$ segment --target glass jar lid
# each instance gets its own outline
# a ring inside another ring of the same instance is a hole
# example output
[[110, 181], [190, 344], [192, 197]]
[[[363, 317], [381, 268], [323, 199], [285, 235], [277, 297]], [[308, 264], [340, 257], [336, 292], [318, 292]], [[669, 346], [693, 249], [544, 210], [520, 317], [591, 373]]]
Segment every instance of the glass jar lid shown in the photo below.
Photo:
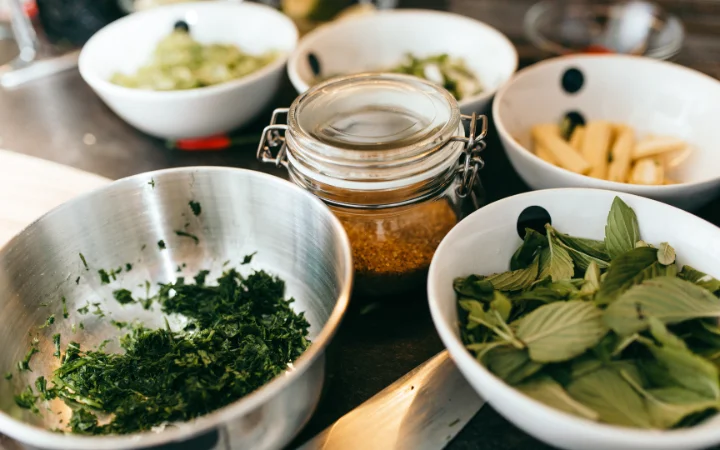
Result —
[[315, 86], [294, 101], [288, 112], [286, 139], [288, 161], [306, 176], [327, 184], [361, 190], [378, 190], [405, 186], [433, 176], [455, 164], [464, 147], [461, 142], [449, 142], [460, 133], [464, 135], [457, 101], [444, 89], [423, 79], [401, 74], [377, 74], [369, 73], [334, 78]]
[[309, 90], [294, 102], [288, 113], [288, 125], [297, 143], [303, 148], [336, 160], [371, 162], [410, 158], [434, 149], [456, 134], [460, 118], [460, 112], [456, 101], [449, 92], [423, 79], [401, 74], [362, 74], [331, 79]]

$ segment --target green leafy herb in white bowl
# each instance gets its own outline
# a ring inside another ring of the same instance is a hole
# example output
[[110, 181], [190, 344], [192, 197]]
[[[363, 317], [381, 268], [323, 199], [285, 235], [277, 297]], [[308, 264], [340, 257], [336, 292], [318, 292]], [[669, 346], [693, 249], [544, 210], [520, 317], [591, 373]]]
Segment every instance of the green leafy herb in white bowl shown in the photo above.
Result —
[[[428, 290], [433, 318], [445, 345], [468, 380], [502, 414], [532, 435], [559, 447], [573, 449], [700, 449], [720, 442], [717, 413], [720, 408], [720, 328], [716, 325], [720, 312], [720, 282], [704, 272], [717, 273], [720, 230], [690, 214], [647, 199], [600, 190], [564, 189], [535, 192], [502, 200], [475, 213], [453, 230], [439, 247], [430, 269]], [[548, 211], [552, 224], [545, 227], [546, 235], [529, 230], [518, 248], [517, 217], [529, 206], [539, 206]]]

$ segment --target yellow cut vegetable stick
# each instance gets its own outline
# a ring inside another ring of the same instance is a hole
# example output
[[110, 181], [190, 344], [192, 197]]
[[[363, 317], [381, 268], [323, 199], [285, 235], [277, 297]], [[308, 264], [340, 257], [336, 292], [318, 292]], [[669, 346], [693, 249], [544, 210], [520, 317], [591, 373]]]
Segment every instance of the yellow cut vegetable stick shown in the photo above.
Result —
[[587, 174], [591, 168], [590, 164], [560, 136], [557, 124], [543, 124], [541, 125], [536, 125], [532, 127], [532, 135], [537, 145], [544, 147], [550, 152], [557, 162], [559, 166], [576, 173]]
[[664, 172], [662, 163], [655, 158], [646, 158], [637, 161], [632, 170], [628, 181], [633, 184], [648, 185], [659, 185], [663, 184], [664, 178]]
[[582, 156], [591, 164], [592, 168], [588, 175], [592, 177], [604, 179], [607, 177], [609, 148], [612, 134], [612, 129], [610, 123], [606, 121], [592, 121], [586, 124], [584, 137], [582, 143]]
[[626, 182], [630, 171], [631, 161], [631, 155], [634, 143], [634, 131], [630, 127], [624, 126], [620, 126], [616, 128], [616, 137], [611, 149], [610, 154], [611, 161], [609, 164], [607, 180], [611, 181], [620, 182]]
[[569, 141], [571, 147], [578, 151], [581, 151], [582, 142], [585, 134], [585, 127], [581, 125], [577, 125], [574, 129]]
[[535, 154], [540, 158], [551, 164], [555, 165], [559, 165], [558, 164], [556, 160], [553, 156], [551, 152], [544, 147], [540, 145], [536, 145], [535, 148]]
[[687, 146], [682, 149], [677, 151], [666, 153], [664, 154], [662, 159], [666, 170], [676, 168], [681, 164], [689, 157], [693, 150], [690, 146]]
[[679, 151], [688, 145], [682, 140], [677, 138], [664, 136], [654, 136], [652, 137], [647, 137], [637, 142], [633, 150], [632, 159], [636, 160], [665, 153]]

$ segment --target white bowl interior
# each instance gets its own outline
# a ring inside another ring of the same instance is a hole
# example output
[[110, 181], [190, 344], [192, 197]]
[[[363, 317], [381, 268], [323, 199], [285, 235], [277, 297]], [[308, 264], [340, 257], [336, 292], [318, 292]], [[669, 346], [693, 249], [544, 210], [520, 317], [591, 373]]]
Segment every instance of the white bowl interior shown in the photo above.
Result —
[[[614, 55], [610, 56], [572, 56], [556, 58], [535, 65], [518, 73], [499, 93], [494, 110], [499, 132], [513, 138], [526, 149], [531, 149], [530, 128], [538, 123], [558, 123], [569, 111], [577, 111], [587, 120], [603, 119], [632, 126], [640, 137], [648, 134], [669, 135], [682, 138], [697, 149], [671, 176], [681, 182], [700, 182], [717, 178], [720, 159], [715, 118], [720, 116], [720, 82], [710, 77], [684, 67], [647, 58]], [[563, 89], [561, 81], [566, 71], [574, 68], [582, 72], [584, 80], [581, 89], [575, 93], [568, 93]]]
[[587, 449], [687, 449], [720, 442], [720, 415], [697, 427], [667, 432], [643, 431], [594, 423], [550, 408], [523, 395], [489, 372], [464, 348], [459, 333], [456, 295], [452, 287], [453, 279], [472, 274], [484, 275], [508, 270], [510, 258], [522, 241], [516, 230], [518, 216], [528, 206], [539, 206], [548, 211], [553, 225], [563, 232], [582, 237], [602, 239], [607, 215], [614, 197], [619, 196], [637, 213], [642, 239], [652, 243], [668, 242], [675, 248], [679, 264], [687, 263], [716, 277], [720, 276], [720, 229], [686, 212], [659, 202], [632, 195], [594, 189], [552, 189], [527, 193], [504, 199], [483, 208], [466, 218], [448, 234], [439, 247], [431, 264], [428, 280], [428, 294], [433, 320], [443, 341], [458, 366], [478, 392], [511, 421], [535, 436], [562, 448]]
[[420, 57], [443, 53], [462, 58], [483, 84], [484, 90], [481, 96], [491, 96], [511, 75], [517, 68], [517, 55], [515, 49], [505, 36], [493, 28], [481, 22], [454, 14], [430, 11], [407, 10], [403, 11], [384, 11], [332, 23], [324, 26], [307, 35], [301, 42], [289, 62], [290, 77], [298, 91], [303, 92], [312, 84], [314, 76], [308, 61], [308, 54], [313, 53], [320, 62], [322, 76], [356, 73], [384, 69], [399, 64], [408, 52]]
[[221, 2], [200, 2], [198, 3], [171, 5], [129, 15], [107, 26], [93, 36], [83, 49], [83, 71], [85, 76], [92, 76], [107, 81], [117, 70], [130, 74], [148, 62], [158, 42], [172, 31], [175, 23], [181, 19], [189, 24], [192, 37], [203, 44], [219, 43], [234, 44], [244, 51], [254, 55], [273, 50], [289, 53], [294, 48], [297, 38], [297, 33], [291, 21], [273, 9], [265, 6], [249, 3]]

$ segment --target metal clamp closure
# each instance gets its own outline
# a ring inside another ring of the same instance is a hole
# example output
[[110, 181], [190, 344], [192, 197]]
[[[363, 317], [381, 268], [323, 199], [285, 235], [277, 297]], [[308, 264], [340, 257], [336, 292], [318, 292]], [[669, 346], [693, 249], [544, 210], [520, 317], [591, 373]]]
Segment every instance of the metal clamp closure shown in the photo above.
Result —
[[[286, 143], [284, 135], [288, 128], [287, 124], [279, 124], [278, 119], [281, 114], [288, 114], [289, 108], [279, 108], [274, 110], [271, 120], [270, 125], [266, 126], [263, 130], [257, 152], [257, 159], [264, 163], [273, 163], [278, 167], [286, 165], [287, 161], [286, 155], [287, 149]], [[280, 147], [276, 156], [273, 155], [273, 149]]]
[[[471, 191], [476, 181], [478, 172], [486, 165], [480, 155], [487, 145], [483, 140], [487, 136], [488, 121], [486, 116], [474, 113], [470, 116], [464, 115], [460, 116], [463, 121], [469, 121], [469, 130], [467, 136], [461, 136], [453, 137], [450, 141], [461, 142], [465, 142], [465, 148], [459, 160], [458, 172], [461, 177], [461, 182], [456, 189], [456, 194], [461, 198], [466, 197]], [[480, 120], [480, 127], [478, 133], [478, 120]]]

